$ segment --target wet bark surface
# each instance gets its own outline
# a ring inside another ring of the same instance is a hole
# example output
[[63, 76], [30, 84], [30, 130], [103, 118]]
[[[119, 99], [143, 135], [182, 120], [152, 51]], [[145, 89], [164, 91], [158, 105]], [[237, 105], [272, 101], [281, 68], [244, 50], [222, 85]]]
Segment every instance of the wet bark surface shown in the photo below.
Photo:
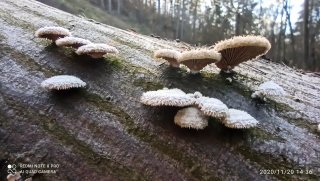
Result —
[[[118, 29], [86, 19], [80, 18], [31, 0], [1, 0], [0, 5], [0, 158], [1, 163], [27, 164], [52, 163], [60, 165], [56, 174], [27, 174], [35, 180], [259, 180], [317, 180], [320, 175], [320, 138], [316, 128], [320, 121], [319, 112], [320, 78], [313, 74], [305, 74], [281, 65], [259, 60], [245, 64], [237, 68], [232, 83], [228, 82], [223, 75], [218, 74], [218, 69], [212, 66], [196, 76], [179, 69], [169, 68], [168, 64], [152, 58], [152, 51], [161, 48], [180, 49], [184, 44], [161, 40]], [[178, 109], [169, 107], [151, 108], [140, 104], [139, 99], [143, 91], [156, 90], [164, 87], [179, 88], [186, 92], [200, 91], [203, 95], [221, 99], [228, 107], [244, 110], [261, 122], [257, 128], [246, 130], [227, 129], [213, 119], [209, 120], [209, 125], [205, 130], [197, 131], [180, 128], [173, 123], [174, 116]], [[58, 25], [69, 29], [74, 35], [99, 43], [107, 43], [120, 49], [119, 55], [96, 60], [87, 57], [75, 55], [73, 49], [59, 48], [47, 41], [34, 37], [34, 30], [47, 25]], [[41, 89], [40, 83], [48, 77], [61, 74], [74, 75], [85, 81], [88, 85], [86, 89], [57, 92], [49, 92]], [[270, 79], [275, 80], [291, 95], [287, 98], [270, 99], [265, 103], [251, 99], [250, 94], [259, 83]], [[277, 173], [271, 174], [271, 169]], [[2, 180], [6, 177], [0, 174]]]

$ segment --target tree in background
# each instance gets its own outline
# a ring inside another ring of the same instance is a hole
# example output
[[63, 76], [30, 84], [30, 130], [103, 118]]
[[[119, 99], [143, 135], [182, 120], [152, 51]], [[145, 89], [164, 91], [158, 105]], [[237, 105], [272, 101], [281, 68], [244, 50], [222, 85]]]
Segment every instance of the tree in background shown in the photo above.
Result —
[[[79, 1], [85, 1], [113, 16], [134, 25], [142, 32], [161, 36], [170, 39], [178, 39], [196, 45], [206, 45], [210, 46], [220, 40], [237, 35], [241, 35], [252, 34], [266, 36], [270, 41], [273, 47], [268, 55], [273, 61], [284, 63], [288, 65], [315, 71], [320, 71], [320, 65], [319, 61], [320, 55], [320, 35], [319, 31], [320, 27], [320, 0], [305, 0], [301, 8], [300, 17], [294, 25], [292, 22], [292, 6], [293, 0], [276, 0], [276, 3], [270, 3], [268, 7], [263, 0], [160, 0], [70, 0], [68, 3], [74, 2], [75, 9]], [[38, 0], [52, 5], [58, 4], [51, 0]], [[61, 2], [57, 7], [68, 11], [65, 5]], [[70, 8], [69, 12], [75, 13], [77, 11]], [[86, 13], [85, 9], [81, 13]], [[123, 24], [118, 26], [123, 28]]]

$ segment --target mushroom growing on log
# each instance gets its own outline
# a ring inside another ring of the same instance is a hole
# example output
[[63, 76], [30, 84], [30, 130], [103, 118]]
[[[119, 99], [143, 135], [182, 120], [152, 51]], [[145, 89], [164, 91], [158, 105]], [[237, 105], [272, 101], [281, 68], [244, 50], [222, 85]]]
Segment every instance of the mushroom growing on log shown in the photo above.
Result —
[[57, 75], [59, 76], [54, 76], [45, 80], [41, 83], [41, 87], [48, 90], [64, 90], [74, 88], [79, 88], [87, 86], [85, 85], [87, 84], [80, 79], [74, 76], [66, 75]]
[[109, 54], [115, 54], [119, 53], [117, 49], [115, 47], [107, 45], [107, 44], [96, 43], [92, 43], [90, 44], [84, 45], [80, 47], [76, 50], [76, 53], [79, 55], [88, 55], [92, 57], [93, 58], [102, 58], [104, 55]]
[[[254, 118], [248, 114], [244, 112], [238, 111], [233, 111], [234, 115], [236, 115], [230, 118], [229, 109], [224, 103], [219, 100], [214, 98], [205, 97], [204, 98], [200, 92], [196, 92], [193, 94], [187, 94], [179, 89], [169, 89], [165, 88], [160, 90], [154, 91], [149, 91], [144, 93], [141, 97], [140, 102], [146, 105], [155, 106], [167, 106], [186, 107], [182, 109], [175, 115], [174, 122], [178, 125], [183, 128], [204, 129], [208, 124], [208, 118], [213, 117], [219, 120], [227, 126], [227, 127], [240, 129], [249, 128], [256, 126], [258, 122]], [[245, 118], [241, 119], [236, 116], [242, 112]], [[250, 120], [249, 118], [254, 119], [254, 121]]]
[[215, 44], [213, 50], [217, 51], [217, 52], [221, 53], [222, 57], [220, 61], [216, 63], [217, 67], [225, 71], [228, 71], [232, 69], [236, 66], [241, 63], [249, 60], [254, 59], [262, 55], [264, 55], [270, 50], [271, 46], [270, 42], [264, 37], [259, 36], [255, 36], [249, 35], [251, 36], [237, 36], [230, 39], [224, 40], [219, 42]]
[[60, 27], [49, 26], [38, 29], [35, 33], [35, 36], [39, 38], [43, 38], [48, 39], [53, 41], [53, 42], [60, 38], [66, 37], [67, 36], [71, 36], [71, 34], [68, 29], [67, 29]]
[[91, 41], [81, 38], [75, 37], [70, 36], [70, 37], [59, 38], [59, 39], [55, 41], [57, 42], [55, 42], [57, 46], [61, 47], [66, 46], [64, 47], [69, 47], [78, 48], [84, 45], [86, 45], [92, 43]]
[[160, 49], [154, 52], [154, 57], [157, 58], [161, 58], [169, 62], [169, 64], [173, 67], [174, 67], [178, 68], [180, 64], [178, 61], [181, 55], [182, 54], [178, 51], [169, 49]]
[[198, 72], [206, 66], [210, 64], [218, 62], [221, 58], [221, 54], [213, 50], [205, 49], [199, 49], [195, 50], [191, 50], [182, 52], [178, 62], [188, 67], [192, 73], [196, 73]]

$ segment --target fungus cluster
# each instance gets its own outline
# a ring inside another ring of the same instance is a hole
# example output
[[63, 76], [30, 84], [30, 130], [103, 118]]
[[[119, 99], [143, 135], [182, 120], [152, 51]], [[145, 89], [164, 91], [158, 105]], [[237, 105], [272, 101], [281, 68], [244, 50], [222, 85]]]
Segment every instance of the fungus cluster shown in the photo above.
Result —
[[109, 54], [118, 53], [118, 51], [115, 47], [105, 44], [97, 43], [93, 43], [90, 41], [82, 38], [76, 37], [71, 36], [71, 34], [68, 29], [66, 29], [61, 27], [57, 27], [51, 26], [53, 27], [44, 27], [39, 29], [35, 32], [35, 36], [39, 38], [44, 38], [52, 41], [59, 47], [71, 47], [77, 49], [76, 52], [79, 55], [88, 55], [93, 58], [101, 58], [105, 55]]
[[166, 49], [162, 49], [155, 51], [154, 56], [157, 58], [161, 58], [167, 60], [171, 66], [175, 67], [179, 67], [180, 63], [186, 66], [190, 69], [190, 71], [194, 73], [198, 72], [206, 66], [210, 64], [215, 63], [217, 67], [223, 71], [228, 72], [241, 63], [258, 57], [266, 54], [270, 50], [271, 46], [270, 42], [264, 37], [250, 35], [252, 36], [238, 36], [216, 43], [212, 49], [198, 49], [185, 51], [181, 53], [177, 51], [173, 50]]
[[263, 100], [266, 100], [266, 97], [275, 96], [279, 96], [277, 97], [284, 96], [287, 94], [282, 87], [275, 83], [276, 82], [270, 81], [268, 81], [260, 85], [259, 86], [255, 92], [250, 96], [253, 98], [259, 98]]
[[217, 99], [203, 96], [198, 91], [193, 94], [187, 94], [179, 89], [165, 89], [167, 88], [155, 91], [150, 91], [143, 93], [140, 100], [143, 104], [151, 106], [173, 106], [182, 108], [177, 113], [174, 118], [174, 123], [178, 125], [183, 128], [203, 129], [208, 126], [208, 117], [214, 117], [227, 127], [240, 129], [247, 128], [255, 127], [259, 122], [251, 116], [246, 112], [234, 109], [229, 109], [224, 103]]

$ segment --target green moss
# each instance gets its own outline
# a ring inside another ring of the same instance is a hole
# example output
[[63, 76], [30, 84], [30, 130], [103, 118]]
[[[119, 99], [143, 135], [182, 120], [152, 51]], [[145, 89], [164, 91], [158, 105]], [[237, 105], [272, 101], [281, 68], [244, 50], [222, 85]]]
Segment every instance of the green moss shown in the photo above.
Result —
[[106, 57], [106, 59], [110, 64], [111, 66], [117, 69], [120, 69], [124, 67], [124, 59], [122, 57], [113, 55], [109, 55], [111, 56]]
[[92, 167], [97, 168], [97, 170], [102, 172], [101, 168], [111, 173], [119, 176], [119, 178], [127, 179], [131, 179], [135, 178], [135, 180], [145, 180], [147, 177], [143, 175], [139, 175], [136, 171], [132, 170], [124, 165], [113, 160], [107, 157], [103, 157], [92, 150], [89, 145], [77, 139], [67, 130], [56, 121], [55, 118], [44, 115], [39, 115], [35, 110], [29, 107], [26, 111], [26, 107], [21, 105], [12, 98], [6, 95], [5, 101], [8, 105], [23, 117], [25, 118], [29, 118], [31, 124], [36, 124], [43, 128], [46, 132], [53, 136], [64, 144], [70, 146], [74, 153], [78, 154], [88, 162]]
[[7, 13], [9, 12], [2, 12], [0, 8], [0, 16], [2, 20], [3, 20], [7, 23], [13, 26], [15, 26], [23, 29], [32, 32], [36, 31], [36, 29], [34, 25], [20, 19], [15, 18], [14, 16], [9, 16], [11, 15]]
[[164, 88], [164, 85], [158, 82], [150, 80], [147, 80], [143, 78], [139, 78], [139, 79], [134, 80], [133, 84], [138, 87], [142, 87], [144, 91], [148, 91], [157, 90]]
[[110, 102], [102, 99], [97, 95], [91, 93], [87, 93], [86, 96], [89, 102], [90, 102], [103, 111], [111, 113], [119, 118], [119, 120], [125, 127], [128, 133], [133, 135], [138, 138], [142, 141], [147, 143], [160, 152], [167, 155], [173, 159], [178, 161], [180, 163], [186, 168], [188, 168], [191, 173], [191, 175], [198, 179], [202, 179], [205, 177], [210, 177], [211, 179], [209, 172], [199, 165], [198, 164], [200, 161], [196, 158], [186, 154], [184, 151], [180, 150], [173, 146], [168, 144], [167, 141], [159, 139], [158, 135], [153, 134], [145, 130], [140, 127], [135, 122], [127, 113]]
[[36, 62], [34, 59], [27, 55], [17, 51], [14, 49], [4, 44], [0, 44], [0, 51], [10, 56], [16, 62], [22, 65], [29, 70], [34, 71], [36, 71], [43, 72], [47, 77], [52, 76], [59, 73], [58, 71], [52, 70], [47, 69]]

